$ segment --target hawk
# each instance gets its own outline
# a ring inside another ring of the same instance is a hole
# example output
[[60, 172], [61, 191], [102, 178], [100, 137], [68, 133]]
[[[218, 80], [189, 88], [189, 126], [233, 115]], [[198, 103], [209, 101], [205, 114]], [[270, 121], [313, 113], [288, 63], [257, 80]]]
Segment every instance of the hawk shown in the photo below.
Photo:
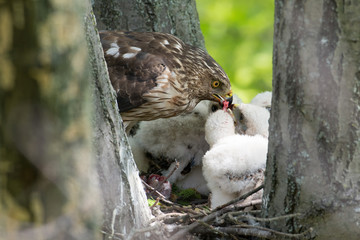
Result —
[[155, 32], [133, 32], [111, 31], [101, 31], [100, 36], [111, 82], [117, 94], [117, 100], [120, 111], [127, 133], [137, 121], [147, 121], [162, 118], [169, 118], [185, 112], [189, 112], [202, 100], [218, 101], [220, 104], [232, 101], [232, 95], [231, 86], [227, 75], [217, 62], [203, 50], [186, 44], [176, 37], [170, 34]]

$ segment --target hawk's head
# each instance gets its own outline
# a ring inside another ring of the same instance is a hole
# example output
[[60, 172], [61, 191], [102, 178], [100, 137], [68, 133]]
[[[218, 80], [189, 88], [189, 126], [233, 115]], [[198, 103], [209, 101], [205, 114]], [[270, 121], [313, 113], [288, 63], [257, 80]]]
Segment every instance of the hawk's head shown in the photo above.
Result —
[[119, 108], [124, 122], [133, 121], [150, 120], [175, 116], [183, 112], [191, 111], [200, 100], [211, 100], [220, 102], [232, 100], [231, 86], [228, 78], [223, 69], [203, 50], [190, 46], [174, 36], [169, 34], [152, 32], [143, 33], [137, 32], [103, 31], [100, 35], [112, 85], [116, 91]]
[[188, 90], [193, 91], [193, 94], [202, 100], [211, 100], [218, 101], [221, 105], [225, 100], [231, 103], [232, 101], [232, 94], [230, 82], [228, 77], [222, 68], [213, 58], [200, 48], [196, 48], [189, 45], [185, 45], [186, 54], [180, 55], [174, 54], [180, 59], [182, 59], [183, 65], [186, 70], [187, 76], [183, 78], [194, 79], [189, 82], [195, 84]]

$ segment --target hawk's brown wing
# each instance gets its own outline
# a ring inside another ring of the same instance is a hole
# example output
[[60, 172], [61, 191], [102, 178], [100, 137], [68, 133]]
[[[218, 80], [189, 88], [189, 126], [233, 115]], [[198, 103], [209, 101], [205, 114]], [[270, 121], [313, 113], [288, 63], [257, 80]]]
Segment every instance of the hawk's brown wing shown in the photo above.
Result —
[[100, 33], [101, 41], [104, 51], [109, 73], [110, 79], [114, 88], [117, 93], [117, 99], [120, 111], [121, 112], [125, 112], [131, 109], [139, 106], [147, 101], [142, 96], [156, 86], [156, 78], [162, 74], [168, 66], [167, 65], [164, 58], [159, 55], [152, 53], [149, 44], [152, 40], [151, 38], [147, 39], [141, 38], [135, 34], [123, 32], [109, 32], [105, 31]]

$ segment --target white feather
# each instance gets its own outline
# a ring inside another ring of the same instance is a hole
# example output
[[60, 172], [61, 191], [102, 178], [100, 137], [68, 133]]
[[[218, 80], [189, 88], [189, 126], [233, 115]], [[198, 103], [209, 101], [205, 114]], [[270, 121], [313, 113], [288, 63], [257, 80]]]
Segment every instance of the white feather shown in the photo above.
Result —
[[136, 53], [126, 53], [121, 56], [125, 59], [128, 59], [133, 57], [136, 56]]
[[129, 48], [137, 52], [141, 51], [141, 48], [135, 47], [131, 47]]
[[[117, 46], [113, 46], [106, 51], [107, 56], [108, 55], [111, 55], [115, 57], [118, 57], [119, 55], [119, 46], [118, 48], [117, 44], [114, 44]], [[113, 45], [113, 44], [114, 43], [110, 44]]]

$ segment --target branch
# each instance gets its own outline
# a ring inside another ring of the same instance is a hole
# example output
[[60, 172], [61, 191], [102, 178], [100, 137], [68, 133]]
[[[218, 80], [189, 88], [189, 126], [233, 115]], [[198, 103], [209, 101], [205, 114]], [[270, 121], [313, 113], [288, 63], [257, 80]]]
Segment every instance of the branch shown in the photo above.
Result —
[[269, 218], [260, 218], [249, 215], [244, 215], [242, 214], [246, 214], [248, 212], [243, 212], [239, 211], [241, 212], [233, 212], [230, 214], [235, 215], [240, 214], [244, 216], [242, 216], [237, 217], [240, 218], [251, 219], [260, 222], [267, 222], [280, 220], [284, 219], [289, 218], [299, 217], [303, 215], [299, 213], [291, 214], [280, 216]]
[[[254, 226], [245, 224], [228, 227], [214, 227], [204, 222], [200, 222], [200, 224], [206, 226], [210, 231], [223, 236], [228, 236], [233, 234], [243, 236], [247, 236], [256, 237], [264, 239], [277, 239], [280, 237], [284, 237], [294, 239], [301, 239], [305, 238], [307, 234], [314, 230], [311, 228], [301, 233], [296, 234], [286, 233], [259, 226]], [[203, 229], [196, 229], [196, 233], [205, 234], [210, 232]]]
[[217, 227], [218, 231], [229, 234], [235, 234], [245, 236], [251, 236], [266, 239], [274, 239], [273, 235], [268, 231], [262, 231], [255, 229], [248, 228], [230, 227]]
[[150, 224], [157, 221], [161, 221], [168, 218], [168, 219], [173, 218], [179, 218], [179, 217], [181, 218], [185, 216], [188, 216], [188, 214], [176, 213], [167, 213], [169, 214], [164, 214], [156, 217], [150, 220]]
[[213, 212], [207, 216], [203, 217], [202, 219], [195, 222], [191, 224], [185, 228], [179, 231], [170, 238], [174, 240], [183, 239], [186, 234], [191, 231], [197, 227], [202, 223], [199, 222], [208, 222], [218, 217], [231, 210], [230, 208], [225, 208], [217, 211]]
[[299, 239], [303, 238], [306, 234], [311, 233], [313, 230], [313, 228], [309, 228], [309, 229], [301, 233], [296, 234], [286, 233], [278, 231], [272, 229], [259, 226], [247, 225], [240, 225], [240, 227], [247, 228], [257, 229], [262, 231], [272, 233], [278, 236], [280, 236], [292, 238]]
[[229, 234], [225, 233], [221, 231], [217, 230], [217, 228], [216, 228], [211, 225], [201, 221], [198, 221], [199, 223], [209, 229], [213, 232], [222, 236], [223, 237], [229, 237]]

